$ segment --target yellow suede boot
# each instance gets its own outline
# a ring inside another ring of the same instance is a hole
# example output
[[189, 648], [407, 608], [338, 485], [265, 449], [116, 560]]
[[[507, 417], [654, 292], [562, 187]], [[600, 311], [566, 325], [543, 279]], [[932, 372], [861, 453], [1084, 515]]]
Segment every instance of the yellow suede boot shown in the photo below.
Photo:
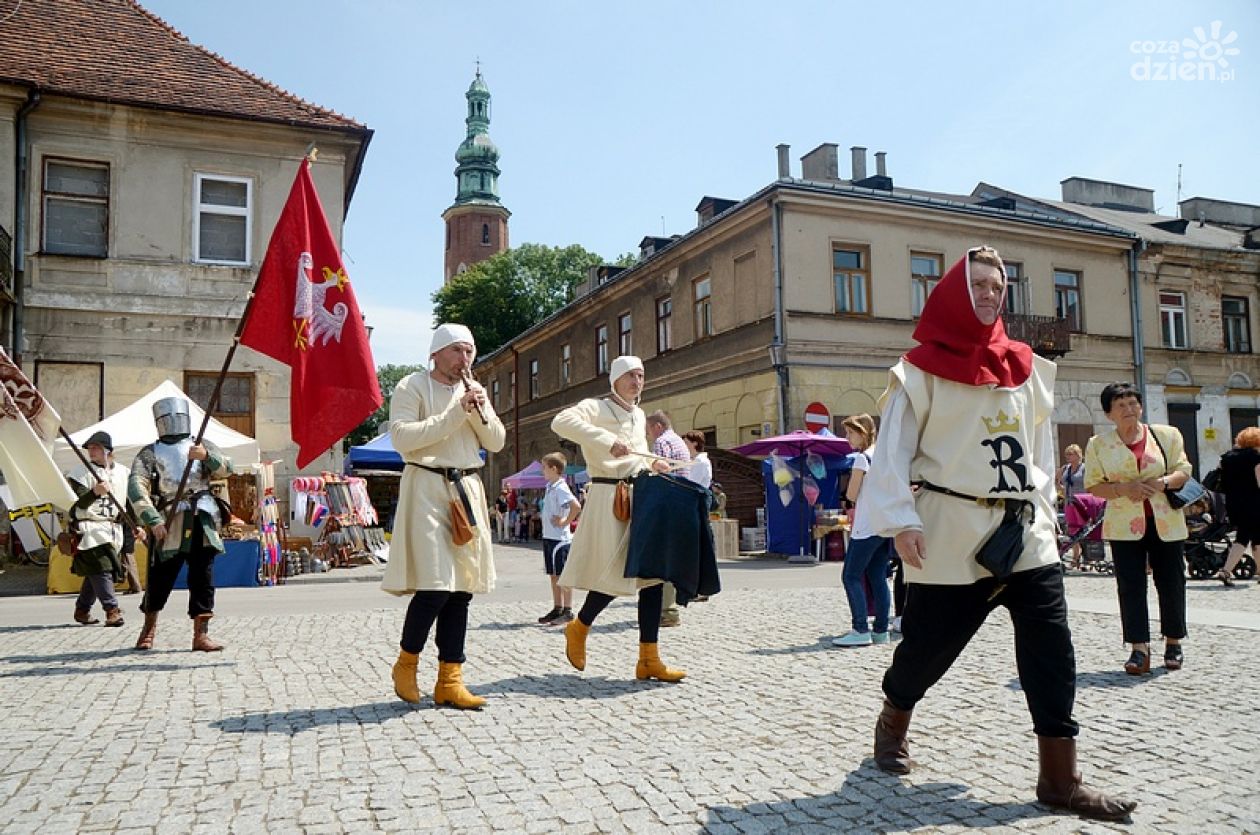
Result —
[[396, 695], [404, 701], [415, 704], [420, 702], [420, 694], [417, 682], [417, 670], [419, 654], [400, 651], [398, 659], [392, 669], [392, 675]]
[[580, 621], [580, 618], [575, 618], [565, 626], [566, 655], [571, 665], [579, 671], [584, 671], [586, 664], [586, 642], [590, 627]]
[[656, 679], [663, 682], [677, 682], [683, 679], [686, 675], [685, 671], [668, 668], [659, 658], [657, 643], [640, 643], [640, 649], [639, 660], [636, 667], [636, 678], [640, 680]]
[[434, 700], [437, 705], [447, 705], [460, 709], [479, 709], [485, 704], [486, 699], [471, 694], [464, 686], [462, 680], [462, 664], [454, 662], [439, 662], [439, 672], [434, 694]]

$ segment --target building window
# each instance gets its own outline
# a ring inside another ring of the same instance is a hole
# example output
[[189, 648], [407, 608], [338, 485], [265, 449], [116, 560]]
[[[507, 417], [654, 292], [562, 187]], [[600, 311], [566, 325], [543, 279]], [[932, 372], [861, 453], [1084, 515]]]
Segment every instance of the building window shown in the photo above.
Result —
[[667, 296], [656, 299], [656, 326], [657, 354], [663, 353], [672, 349], [672, 297]]
[[1233, 353], [1250, 353], [1249, 320], [1249, 307], [1247, 298], [1222, 296], [1222, 318], [1226, 351]]
[[567, 343], [561, 346], [560, 381], [562, 389], [570, 384], [572, 377], [572, 362], [571, 345]]
[[488, 224], [483, 224], [482, 229], [482, 234], [481, 243], [484, 245], [488, 245], [491, 243], [490, 228]]
[[630, 313], [623, 313], [618, 318], [618, 326], [619, 338], [618, 343], [619, 355], [626, 356], [633, 355], [632, 342], [632, 319]]
[[1056, 312], [1057, 318], [1068, 320], [1070, 329], [1075, 332], [1082, 332], [1082, 318], [1080, 288], [1081, 280], [1081, 273], [1073, 271], [1054, 270], [1054, 281]]
[[251, 251], [250, 243], [252, 222], [252, 180], [246, 178], [195, 174], [194, 260], [203, 263], [246, 265], [250, 263]]
[[711, 279], [707, 275], [693, 281], [694, 315], [695, 338], [700, 339], [711, 336], [714, 332], [712, 318], [711, 295]]
[[491, 384], [491, 398], [492, 406], [497, 410], [501, 407], [500, 400], [501, 387], [499, 379], [495, 378]]
[[940, 280], [942, 272], [942, 255], [911, 252], [912, 303], [912, 314], [916, 317], [920, 316], [928, 296]]
[[602, 324], [597, 326], [595, 334], [596, 350], [596, 371], [597, 375], [606, 373], [609, 367], [608, 348], [608, 329], [606, 324]]
[[[252, 437], [255, 433], [254, 374], [246, 372], [229, 372], [224, 379], [217, 405], [211, 415], [229, 428]], [[190, 399], [202, 409], [207, 410], [218, 376], [217, 372], [186, 371], [184, 377], [184, 389]]]
[[43, 186], [43, 236], [42, 251], [49, 254], [100, 257], [108, 256], [108, 240], [110, 169], [107, 164], [76, 162], [48, 159], [45, 163]]
[[870, 277], [867, 261], [867, 254], [864, 249], [846, 248], [833, 248], [833, 275], [835, 291], [835, 312], [839, 314], [850, 314], [869, 315]]
[[1004, 262], [1006, 278], [1006, 289], [1005, 310], [1007, 314], [1022, 315], [1029, 315], [1031, 308], [1026, 279], [1021, 262]]
[[1162, 341], [1165, 347], [1177, 349], [1183, 349], [1188, 347], [1186, 324], [1186, 302], [1184, 293], [1167, 291], [1159, 291], [1159, 307]]
[[509, 400], [508, 406], [515, 406], [517, 397], [516, 374], [515, 370], [514, 371], [509, 372], [508, 392]]
[[538, 398], [540, 393], [539, 382], [539, 360], [535, 358], [529, 361], [529, 399], [532, 400]]

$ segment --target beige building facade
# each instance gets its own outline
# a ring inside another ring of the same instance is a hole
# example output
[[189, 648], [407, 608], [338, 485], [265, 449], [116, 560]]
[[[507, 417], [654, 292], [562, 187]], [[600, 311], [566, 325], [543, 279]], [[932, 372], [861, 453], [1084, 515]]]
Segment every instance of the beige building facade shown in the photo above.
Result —
[[[18, 64], [1, 75], [25, 80], [0, 85], [0, 226], [13, 231], [14, 290], [3, 333], [5, 344], [60, 412], [69, 431], [90, 425], [169, 378], [201, 403], [207, 402], [300, 162], [310, 144], [319, 147], [312, 173], [332, 230], [338, 238], [371, 133], [361, 124], [293, 97], [200, 49], [133, 5], [99, 2], [97, 22], [70, 19], [83, 8], [61, 16], [50, 1], [27, 4], [27, 54], [0, 59]], [[250, 350], [238, 350], [215, 417], [258, 439], [264, 460], [280, 460], [278, 474], [293, 474], [296, 451], [289, 432], [289, 369]], [[147, 59], [156, 50], [164, 59], [157, 70], [141, 61], [111, 76], [93, 65], [94, 56], [75, 54], [64, 28], [89, 25], [109, 31], [115, 39], [144, 38]], [[193, 109], [180, 96], [185, 83], [200, 91]], [[307, 470], [336, 468], [339, 460], [329, 453]]]
[[803, 414], [810, 402], [826, 405], [838, 430], [840, 417], [859, 412], [875, 413], [890, 367], [911, 346], [915, 317], [934, 281], [972, 246], [985, 242], [998, 248], [1010, 265], [1012, 290], [1007, 327], [1058, 360], [1062, 441], [1085, 439], [1096, 428], [1088, 404], [1108, 381], [1132, 376], [1133, 354], [1125, 298], [1135, 237], [1125, 230], [1091, 219], [1012, 209], [967, 196], [941, 195], [896, 188], [885, 174], [841, 180], [832, 166], [814, 164], [823, 146], [802, 160], [811, 179], [790, 177], [781, 159], [780, 178], [742, 202], [705, 198], [698, 208], [699, 224], [683, 236], [644, 239], [641, 261], [625, 271], [595, 270], [568, 306], [478, 363], [476, 372], [509, 425], [507, 448], [490, 461], [492, 477], [499, 478], [562, 445], [548, 428], [555, 411], [581, 398], [607, 392], [607, 364], [620, 353], [643, 357], [647, 379], [643, 408], [669, 411], [677, 430], [697, 429], [723, 449], [803, 426]]

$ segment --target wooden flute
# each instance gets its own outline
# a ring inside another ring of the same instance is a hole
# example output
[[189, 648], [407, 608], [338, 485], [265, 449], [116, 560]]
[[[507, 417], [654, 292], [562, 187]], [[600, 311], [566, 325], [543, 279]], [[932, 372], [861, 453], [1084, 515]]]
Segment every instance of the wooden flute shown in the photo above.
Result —
[[[464, 368], [462, 374], [466, 389], [471, 390], [469, 384], [477, 382], [471, 373], [470, 369]], [[474, 407], [483, 425], [488, 425], [488, 420], [480, 403], [474, 401]]]

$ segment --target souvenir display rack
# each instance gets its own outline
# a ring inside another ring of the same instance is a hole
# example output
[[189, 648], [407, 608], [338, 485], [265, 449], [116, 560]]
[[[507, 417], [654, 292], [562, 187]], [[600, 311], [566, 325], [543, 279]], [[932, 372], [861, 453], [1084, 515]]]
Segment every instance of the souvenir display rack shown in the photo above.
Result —
[[379, 562], [378, 554], [385, 549], [384, 534], [380, 527], [376, 512], [368, 499], [366, 485], [362, 478], [341, 476], [326, 471], [319, 477], [298, 477], [293, 480], [293, 487], [299, 506], [294, 509], [308, 525], [320, 531], [312, 553], [332, 568]]

